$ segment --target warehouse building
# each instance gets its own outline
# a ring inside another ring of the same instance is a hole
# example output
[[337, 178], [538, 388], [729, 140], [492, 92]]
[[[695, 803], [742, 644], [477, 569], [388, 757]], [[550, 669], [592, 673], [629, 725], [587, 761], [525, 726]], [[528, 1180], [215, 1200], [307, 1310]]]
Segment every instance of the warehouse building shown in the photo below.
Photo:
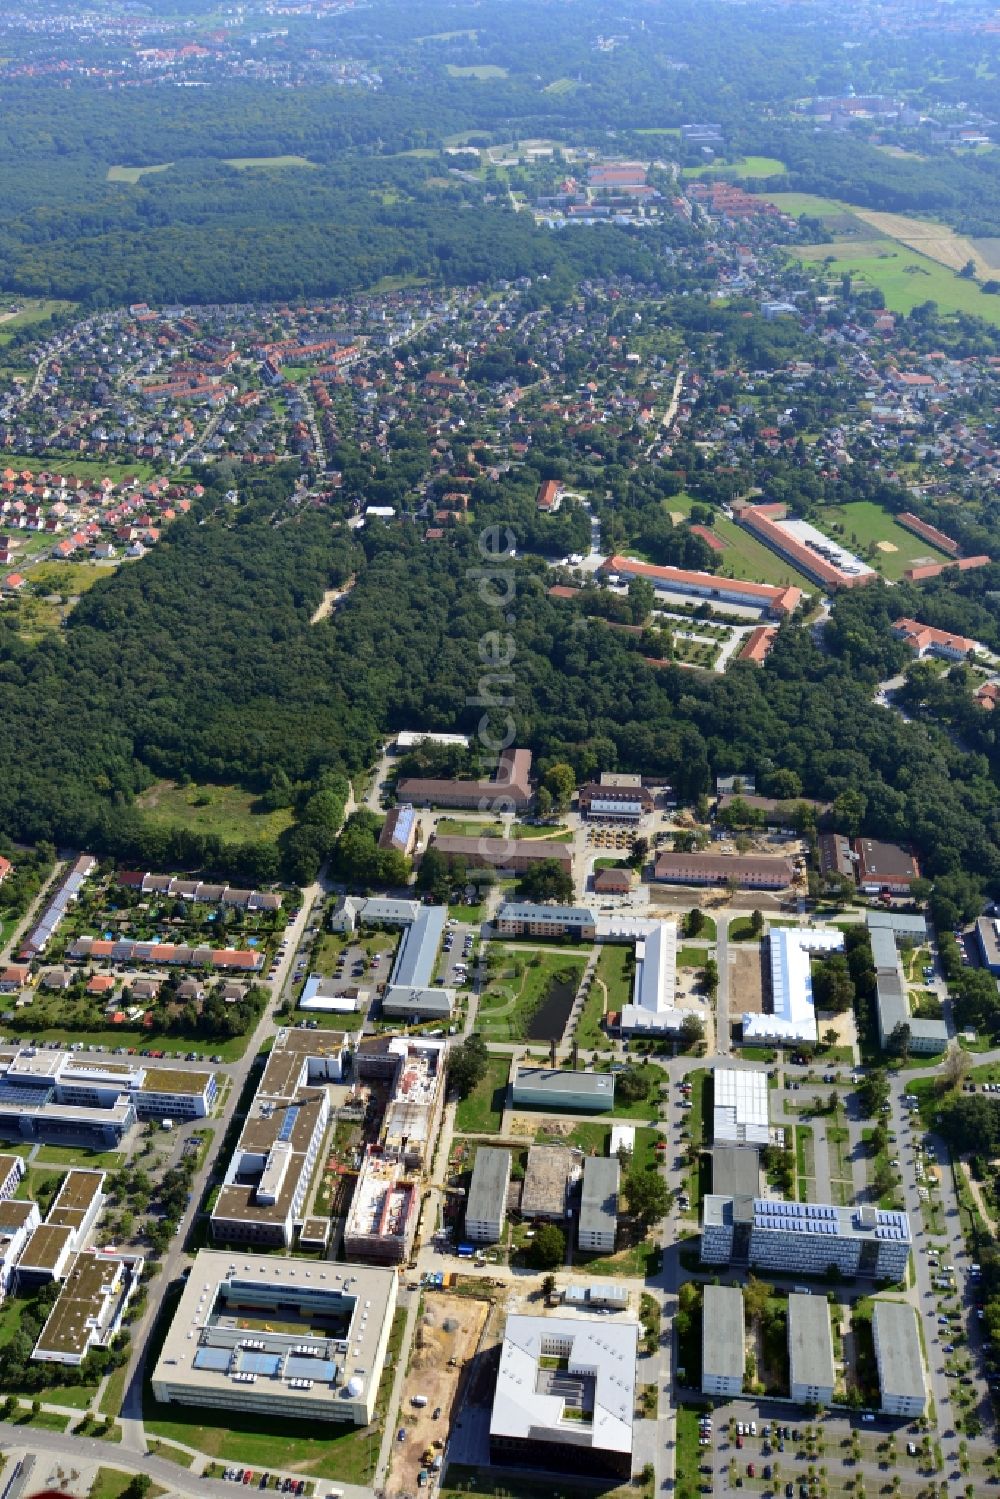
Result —
[[614, 1074], [578, 1071], [565, 1068], [549, 1068], [518, 1063], [515, 1068], [512, 1089], [513, 1106], [546, 1109], [557, 1108], [579, 1113], [595, 1113], [614, 1109]]
[[480, 1146], [477, 1152], [466, 1205], [465, 1224], [465, 1239], [475, 1243], [497, 1243], [501, 1240], [506, 1213], [511, 1169], [511, 1155], [509, 1150]]
[[578, 1225], [578, 1245], [580, 1250], [612, 1253], [615, 1247], [621, 1167], [616, 1157], [587, 1156], [584, 1161], [581, 1203]]
[[744, 1305], [742, 1290], [737, 1287], [706, 1284], [704, 1288], [702, 1343], [702, 1394], [737, 1397], [742, 1393], [746, 1362]]
[[234, 1258], [230, 1253], [199, 1251], [151, 1378], [153, 1393], [158, 1402], [243, 1412], [263, 1417], [366, 1426], [372, 1421], [397, 1298], [397, 1277], [395, 1271], [359, 1265], [280, 1257]]
[[772, 927], [768, 935], [770, 966], [770, 1008], [767, 1013], [747, 1012], [743, 1015], [743, 1044], [771, 1043], [780, 1045], [815, 1044], [818, 1035], [814, 1002], [810, 959], [812, 954], [841, 950], [845, 944], [843, 932], [835, 928], [802, 928]]
[[876, 1300], [873, 1308], [872, 1329], [881, 1395], [881, 1409], [884, 1414], [909, 1418], [920, 1416], [926, 1408], [927, 1396], [923, 1361], [915, 1309], [905, 1302]]
[[792, 1400], [804, 1405], [828, 1405], [832, 1402], [835, 1383], [834, 1358], [829, 1306], [825, 1297], [791, 1293], [788, 1298], [788, 1343], [790, 1366], [790, 1393]]
[[768, 1146], [769, 1141], [769, 1094], [767, 1071], [762, 1069], [716, 1068], [713, 1073], [714, 1093], [713, 1144]]
[[629, 1480], [632, 1470], [638, 1324], [634, 1321], [590, 1317], [510, 1315], [506, 1322], [490, 1424], [490, 1460], [495, 1464]]
[[779, 1273], [798, 1272], [824, 1276], [833, 1266], [841, 1276], [891, 1281], [901, 1280], [905, 1275], [913, 1242], [907, 1213], [866, 1206], [853, 1208], [758, 1198], [732, 1198], [709, 1194], [703, 1200], [701, 1261], [711, 1264], [746, 1264]]

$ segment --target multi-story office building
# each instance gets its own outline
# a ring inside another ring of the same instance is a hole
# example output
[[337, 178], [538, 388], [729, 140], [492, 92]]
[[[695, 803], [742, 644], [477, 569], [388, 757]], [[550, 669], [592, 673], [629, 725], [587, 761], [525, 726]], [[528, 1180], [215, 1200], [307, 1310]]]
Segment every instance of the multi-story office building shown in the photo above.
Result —
[[619, 1159], [612, 1157], [588, 1156], [584, 1159], [581, 1203], [578, 1224], [578, 1245], [581, 1251], [614, 1252], [616, 1238], [619, 1189], [621, 1169]]
[[350, 1264], [275, 1257], [247, 1258], [203, 1250], [197, 1256], [152, 1375], [152, 1389], [157, 1401], [299, 1420], [366, 1425], [372, 1421], [397, 1298], [397, 1277], [394, 1271]]
[[576, 940], [594, 941], [596, 933], [596, 914], [589, 908], [519, 902], [506, 902], [500, 906], [495, 921], [495, 928], [499, 936], [553, 938], [570, 937]]
[[41, 1331], [32, 1354], [34, 1360], [79, 1366], [93, 1348], [107, 1346], [120, 1329], [128, 1303], [139, 1281], [143, 1262], [141, 1257], [122, 1258], [102, 1251], [88, 1250], [76, 1255], [69, 1268], [56, 1301]]
[[876, 1000], [880, 1045], [884, 1049], [897, 1026], [906, 1025], [909, 1031], [909, 1047], [912, 1052], [926, 1055], [939, 1053], [947, 1048], [949, 1031], [943, 1019], [915, 1016], [910, 1011], [907, 982], [898, 946], [901, 939], [917, 944], [926, 937], [926, 925], [923, 916], [892, 911], [869, 911], [866, 916], [876, 976]]
[[16, 1267], [18, 1290], [23, 1291], [63, 1278], [70, 1268], [74, 1255], [83, 1248], [103, 1206], [105, 1172], [74, 1168], [65, 1176], [44, 1222], [35, 1224], [19, 1256]]
[[508, 1150], [479, 1146], [466, 1203], [465, 1224], [465, 1238], [475, 1243], [497, 1243], [501, 1239], [506, 1212], [511, 1166], [511, 1155]]
[[832, 1265], [844, 1278], [857, 1276], [882, 1280], [900, 1280], [905, 1274], [913, 1241], [906, 1213], [867, 1207], [851, 1208], [756, 1198], [729, 1197], [712, 1194], [703, 1199], [702, 1262], [747, 1264], [777, 1273], [798, 1272], [816, 1275], [826, 1274]]
[[716, 1068], [714, 1072], [714, 1115], [713, 1144], [766, 1146], [769, 1141], [769, 1094], [767, 1071], [762, 1069]]
[[872, 1328], [881, 1396], [881, 1409], [885, 1414], [910, 1418], [921, 1415], [926, 1408], [927, 1396], [924, 1369], [915, 1309], [905, 1302], [876, 1300], [873, 1307]]
[[732, 1397], [742, 1393], [746, 1362], [744, 1301], [742, 1290], [737, 1287], [706, 1284], [704, 1288], [702, 1351], [702, 1393]]
[[835, 1379], [833, 1345], [829, 1306], [825, 1296], [815, 1296], [792, 1293], [788, 1299], [788, 1344], [790, 1364], [790, 1395], [793, 1400], [803, 1405], [829, 1405], [833, 1398]]
[[844, 935], [839, 929], [810, 927], [796, 928], [772, 927], [768, 934], [771, 988], [771, 1008], [769, 1013], [748, 1012], [743, 1015], [743, 1042], [753, 1044], [764, 1043], [784, 1045], [814, 1044], [818, 1037], [811, 974], [811, 956], [844, 948]]

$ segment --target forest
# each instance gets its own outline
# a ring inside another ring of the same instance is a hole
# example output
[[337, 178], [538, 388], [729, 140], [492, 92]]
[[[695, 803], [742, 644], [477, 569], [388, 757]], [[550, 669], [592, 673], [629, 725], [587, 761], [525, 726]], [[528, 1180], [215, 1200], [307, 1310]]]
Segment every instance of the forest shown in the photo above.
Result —
[[[321, 512], [282, 513], [281, 500], [293, 477], [271, 474], [236, 509], [216, 510], [219, 491], [209, 486], [199, 514], [177, 523], [155, 551], [91, 589], [59, 635], [28, 646], [9, 630], [0, 635], [0, 673], [6, 709], [0, 724], [0, 824], [14, 838], [71, 842], [149, 866], [216, 867], [258, 878], [309, 879], [333, 845], [347, 793], [344, 777], [371, 764], [381, 737], [404, 728], [427, 727], [475, 733], [482, 717], [480, 644], [499, 624], [478, 586], [484, 564], [474, 536], [461, 532], [450, 548], [427, 546], [410, 522], [360, 533], [360, 545]], [[504, 560], [513, 590], [513, 712], [518, 740], [543, 760], [567, 762], [580, 779], [600, 769], [636, 769], [671, 780], [681, 799], [697, 799], [720, 771], [793, 772], [806, 795], [827, 801], [848, 792], [857, 825], [873, 835], [914, 842], [931, 877], [963, 869], [1000, 893], [1000, 806], [993, 744], [962, 747], [935, 721], [909, 723], [873, 703], [873, 684], [900, 660], [885, 625], [901, 597], [879, 585], [837, 598], [826, 652], [794, 622], [784, 627], [765, 669], [737, 667], [721, 678], [647, 666], [625, 638], [571, 605], [549, 599], [545, 564], [529, 557]], [[297, 814], [279, 849], [224, 847], [218, 840], [146, 826], [133, 801], [139, 791], [161, 776], [237, 782]], [[335, 617], [314, 628], [308, 621], [323, 591], [355, 570], [359, 581]], [[499, 722], [507, 708], [486, 709]]]

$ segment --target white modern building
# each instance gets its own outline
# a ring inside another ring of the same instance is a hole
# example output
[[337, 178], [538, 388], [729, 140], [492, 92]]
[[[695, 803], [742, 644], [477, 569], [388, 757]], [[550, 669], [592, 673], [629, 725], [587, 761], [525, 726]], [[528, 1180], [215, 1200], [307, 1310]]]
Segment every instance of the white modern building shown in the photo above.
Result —
[[158, 1402], [245, 1412], [265, 1417], [364, 1426], [372, 1421], [397, 1298], [398, 1280], [395, 1270], [324, 1261], [199, 1251], [151, 1378], [153, 1393]]
[[510, 1315], [506, 1323], [490, 1425], [490, 1454], [492, 1463], [629, 1479], [632, 1469], [638, 1323], [621, 1318]]
[[876, 1300], [873, 1307], [872, 1328], [881, 1396], [881, 1409], [884, 1414], [909, 1418], [923, 1414], [927, 1401], [926, 1382], [915, 1309], [906, 1302]]
[[737, 1287], [706, 1284], [704, 1288], [702, 1346], [702, 1393], [730, 1397], [738, 1396], [742, 1393], [746, 1362], [743, 1290]]
[[713, 1075], [714, 1093], [713, 1144], [723, 1144], [765, 1146], [769, 1143], [769, 1090], [766, 1069], [715, 1068]]
[[616, 1157], [587, 1156], [584, 1161], [581, 1203], [578, 1225], [578, 1246], [583, 1251], [612, 1253], [615, 1247], [621, 1167]]
[[772, 927], [768, 935], [770, 955], [771, 1012], [766, 1014], [748, 1013], [743, 1014], [743, 1040], [745, 1044], [774, 1044], [781, 1045], [814, 1044], [818, 1037], [810, 965], [811, 954], [841, 950], [844, 945], [844, 934], [835, 928], [806, 928]]
[[509, 1150], [480, 1146], [477, 1152], [466, 1205], [465, 1224], [465, 1238], [475, 1243], [496, 1243], [500, 1241], [506, 1215], [511, 1167], [511, 1154]]
[[687, 1011], [676, 1006], [677, 936], [676, 922], [655, 920], [613, 913], [600, 915], [597, 920], [596, 937], [599, 942], [632, 943], [635, 947], [635, 976], [631, 1001], [622, 1007], [619, 1023], [622, 1032], [630, 1034], [680, 1034]]

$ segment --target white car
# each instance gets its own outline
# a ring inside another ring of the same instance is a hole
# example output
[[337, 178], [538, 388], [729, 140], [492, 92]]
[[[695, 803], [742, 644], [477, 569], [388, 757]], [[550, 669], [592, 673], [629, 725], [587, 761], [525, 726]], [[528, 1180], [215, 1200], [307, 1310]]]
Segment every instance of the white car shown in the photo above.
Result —
[[755, 1421], [751, 1421], [749, 1425], [749, 1434], [753, 1437], [757, 1437], [757, 1425]]

